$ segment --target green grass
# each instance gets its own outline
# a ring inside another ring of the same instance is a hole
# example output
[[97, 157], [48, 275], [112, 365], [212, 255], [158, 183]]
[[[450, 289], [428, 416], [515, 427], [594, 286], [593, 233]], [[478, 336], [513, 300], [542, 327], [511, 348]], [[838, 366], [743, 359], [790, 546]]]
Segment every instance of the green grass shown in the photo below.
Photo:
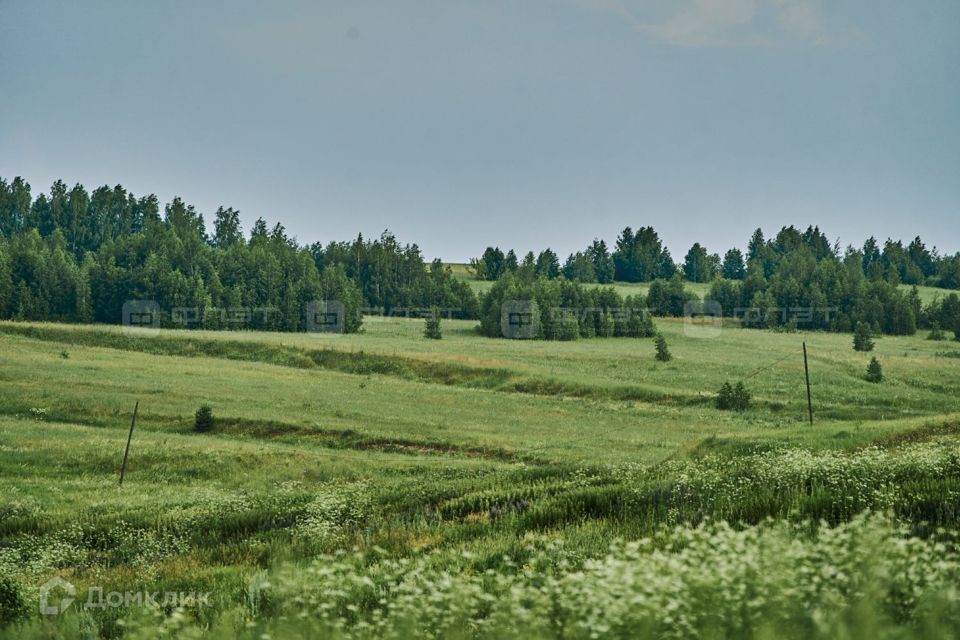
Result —
[[[481, 338], [467, 321], [445, 321], [443, 341], [424, 340], [419, 321], [379, 318], [354, 335], [122, 330], [115, 327], [0, 322], [0, 572], [14, 587], [0, 587], [0, 625], [17, 611], [12, 636], [150, 636], [163, 624], [175, 635], [346, 634], [353, 637], [401, 637], [415, 633], [581, 637], [591, 609], [614, 621], [601, 636], [633, 636], [640, 627], [654, 635], [814, 637], [842, 627], [855, 637], [940, 633], [959, 621], [954, 540], [960, 524], [960, 359], [942, 356], [951, 347], [915, 337], [882, 337], [873, 354], [855, 353], [849, 335], [775, 333], [728, 327], [712, 338], [678, 320], [658, 320], [675, 360], [657, 364], [652, 340], [604, 339], [562, 343]], [[175, 615], [127, 607], [72, 611], [51, 621], [35, 612], [38, 585], [57, 574], [84, 590], [212, 591], [216, 605]], [[755, 402], [743, 413], [718, 411], [712, 401], [722, 382], [743, 380]], [[636, 603], [634, 615], [573, 588], [579, 574], [600, 595], [620, 584]], [[809, 571], [845, 571], [851, 583], [827, 594], [812, 589]], [[801, 342], [808, 345], [817, 421], [807, 425]], [[141, 403], [125, 481], [118, 487], [118, 472], [134, 402]], [[194, 412], [203, 404], [212, 406], [216, 424], [208, 434], [193, 433]], [[638, 567], [675, 566], [684, 578], [670, 587]], [[862, 380], [870, 354], [882, 361], [886, 380], [878, 386]], [[754, 610], [743, 609], [744, 592], [764, 593]], [[804, 556], [793, 568], [780, 562], [785, 548]], [[671, 602], [682, 602], [683, 617], [664, 617]], [[515, 610], [509, 593], [522, 594], [528, 613]], [[703, 536], [702, 557], [683, 551]], [[909, 561], [920, 571], [891, 579]], [[618, 540], [652, 540], [627, 551]], [[814, 607], [836, 627], [818, 627]], [[860, 563], [877, 557], [876, 572]], [[889, 514], [863, 519], [864, 510]]]

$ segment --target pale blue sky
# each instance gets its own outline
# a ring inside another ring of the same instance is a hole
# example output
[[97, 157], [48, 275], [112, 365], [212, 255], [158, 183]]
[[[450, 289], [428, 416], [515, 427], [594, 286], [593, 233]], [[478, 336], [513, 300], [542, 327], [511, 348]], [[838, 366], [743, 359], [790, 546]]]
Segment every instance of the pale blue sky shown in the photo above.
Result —
[[164, 202], [178, 194], [208, 215], [220, 204], [239, 208], [247, 228], [257, 216], [283, 223], [302, 243], [377, 234], [387, 227], [431, 256], [464, 261], [490, 243], [523, 251], [551, 246], [564, 256], [599, 235], [611, 243], [625, 225], [655, 225], [677, 259], [697, 240], [716, 252], [744, 243], [757, 225], [772, 233], [787, 224], [821, 226], [830, 237], [859, 244], [869, 235], [909, 239], [918, 234], [950, 253], [960, 250], [960, 5], [956, 0], [688, 0], [426, 1], [262, 2], [60, 2], [0, 0], [0, 177], [23, 175], [38, 192], [58, 177], [89, 187], [120, 183], [138, 194], [154, 191]]

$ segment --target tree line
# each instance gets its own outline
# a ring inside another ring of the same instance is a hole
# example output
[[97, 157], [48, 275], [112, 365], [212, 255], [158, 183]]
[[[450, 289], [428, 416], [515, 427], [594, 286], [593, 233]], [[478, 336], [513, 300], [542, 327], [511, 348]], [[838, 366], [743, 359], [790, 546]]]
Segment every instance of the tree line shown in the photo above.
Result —
[[775, 238], [767, 241], [761, 229], [755, 231], [749, 241], [746, 254], [737, 248], [731, 248], [722, 254], [711, 253], [699, 242], [693, 244], [680, 264], [675, 262], [653, 227], [643, 227], [636, 231], [627, 226], [619, 235], [612, 252], [603, 240], [595, 239], [585, 250], [570, 254], [562, 264], [554, 251], [548, 247], [538, 254], [529, 251], [520, 261], [512, 248], [505, 253], [498, 247], [488, 247], [479, 258], [471, 260], [471, 268], [477, 279], [496, 280], [505, 272], [528, 274], [549, 278], [563, 277], [583, 283], [648, 282], [658, 279], [669, 279], [679, 272], [688, 282], [707, 283], [718, 277], [731, 280], [744, 280], [751, 262], [760, 262], [766, 278], [772, 277], [781, 258], [802, 245], [808, 247], [817, 261], [828, 260], [839, 261], [852, 252], [858, 254], [864, 277], [871, 281], [884, 281], [894, 284], [917, 284], [960, 290], [960, 253], [940, 256], [935, 247], [930, 250], [918, 236], [906, 246], [900, 241], [886, 240], [882, 246], [872, 236], [859, 248], [849, 247], [843, 252], [837, 243], [831, 244], [819, 228], [810, 226], [802, 232], [792, 226], [782, 228]]
[[[917, 239], [907, 246], [888, 240], [882, 247], [873, 239], [842, 251], [814, 226], [803, 232], [787, 226], [769, 241], [758, 228], [744, 253], [732, 248], [721, 258], [696, 243], [678, 266], [651, 226], [622, 232], [612, 250], [600, 239], [562, 264], [551, 249], [518, 257], [491, 247], [471, 265], [477, 275], [497, 281], [488, 294], [479, 297], [438, 260], [426, 263], [416, 244], [401, 244], [389, 231], [376, 238], [300, 246], [279, 222], [271, 227], [260, 217], [245, 236], [236, 209], [218, 207], [209, 230], [201, 213], [177, 197], [162, 207], [155, 195], [137, 197], [120, 186], [104, 186], [88, 193], [81, 184], [68, 189], [60, 179], [34, 198], [27, 182], [18, 177], [9, 183], [0, 178], [0, 319], [119, 323], [127, 300], [153, 300], [166, 312], [166, 326], [301, 331], [311, 328], [307, 311], [315, 300], [336, 300], [343, 304], [345, 331], [358, 331], [364, 313], [419, 315], [439, 309], [448, 316], [480, 320], [480, 332], [495, 336], [504, 301], [529, 298], [537, 303], [541, 337], [646, 336], [653, 331], [648, 315], [679, 316], [696, 311], [699, 298], [684, 287], [685, 281], [712, 282], [708, 299], [749, 327], [851, 331], [861, 322], [877, 333], [911, 334], [922, 326], [960, 332], [960, 301], [954, 293], [924, 307], [916, 290], [904, 290], [899, 284], [923, 283], [960, 287], [960, 256], [940, 256]], [[606, 283], [651, 281], [646, 295], [622, 298], [610, 287], [583, 287], [583, 283]], [[177, 321], [170, 310], [191, 309]]]
[[[737, 318], [746, 327], [788, 330], [799, 329], [850, 332], [861, 322], [878, 334], [912, 335], [920, 328], [940, 328], [960, 333], [960, 299], [953, 293], [924, 306], [916, 289], [904, 290], [901, 284], [933, 284], [949, 288], [960, 288], [960, 254], [945, 257], [927, 248], [918, 237], [905, 248], [901, 242], [886, 241], [882, 247], [871, 237], [862, 248], [847, 247], [842, 253], [816, 226], [802, 232], [790, 225], [768, 241], [760, 228], [753, 233], [745, 254], [736, 248], [728, 250], [722, 259], [695, 242], [681, 266], [674, 263], [654, 230], [648, 226], [635, 233], [628, 227], [619, 237], [612, 253], [601, 240], [596, 240], [583, 252], [572, 254], [562, 268], [549, 248], [536, 256], [531, 252], [516, 266], [513, 251], [504, 254], [497, 248], [489, 248], [470, 265], [477, 276], [502, 280], [558, 279], [578, 283], [622, 281], [651, 283], [642, 306], [657, 316], [680, 316], [693, 313]], [[705, 304], [700, 303], [699, 297], [684, 288], [684, 282], [712, 282]]]
[[530, 338], [552, 340], [572, 340], [595, 337], [650, 337], [656, 334], [654, 322], [647, 310], [644, 295], [622, 297], [613, 287], [585, 287], [581, 283], [563, 278], [551, 279], [534, 275], [528, 277], [507, 272], [503, 274], [481, 300], [479, 333], [492, 337]]
[[269, 227], [261, 217], [245, 237], [237, 210], [219, 207], [209, 230], [201, 213], [177, 197], [161, 209], [156, 195], [137, 197], [120, 186], [99, 188], [89, 193], [80, 184], [68, 189], [63, 181], [57, 180], [48, 192], [32, 197], [30, 185], [19, 177], [10, 182], [0, 179], [0, 318], [78, 322], [120, 323], [126, 300], [156, 300], [169, 327], [177, 324], [170, 310], [189, 309], [179, 319], [189, 327], [300, 331], [309, 328], [308, 308], [317, 300], [336, 300], [343, 304], [345, 330], [358, 330], [363, 313], [410, 314], [421, 308], [441, 307], [460, 317], [477, 318], [479, 303], [467, 284], [457, 279], [438, 261], [426, 264], [417, 245], [402, 245], [387, 231], [379, 239], [302, 246], [288, 236], [282, 223]]

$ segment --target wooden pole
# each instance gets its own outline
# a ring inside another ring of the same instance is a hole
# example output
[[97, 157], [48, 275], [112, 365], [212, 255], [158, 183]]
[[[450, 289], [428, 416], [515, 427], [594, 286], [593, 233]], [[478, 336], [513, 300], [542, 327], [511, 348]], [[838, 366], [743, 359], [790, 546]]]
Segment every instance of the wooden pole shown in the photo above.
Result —
[[139, 403], [137, 400], [134, 410], [129, 432], [122, 464], [120, 472], [119, 484], [122, 485], [124, 478], [132, 437], [137, 417]]
[[808, 361], [806, 344], [804, 340], [803, 345], [803, 349], [805, 373], [809, 420], [811, 425], [813, 424], [813, 410], [812, 403], [810, 382]]

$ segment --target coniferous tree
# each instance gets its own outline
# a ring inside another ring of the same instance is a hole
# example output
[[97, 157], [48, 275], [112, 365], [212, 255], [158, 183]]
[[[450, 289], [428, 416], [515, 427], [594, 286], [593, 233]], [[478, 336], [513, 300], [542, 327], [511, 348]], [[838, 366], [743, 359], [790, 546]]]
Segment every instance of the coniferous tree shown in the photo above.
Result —
[[535, 277], [536, 267], [536, 257], [532, 251], [528, 251], [525, 255], [518, 269], [518, 274], [522, 279], [527, 280], [533, 279]]
[[871, 329], [866, 322], [857, 322], [853, 340], [853, 347], [855, 351], [864, 352], [868, 352], [873, 350], [874, 346]]
[[579, 252], [569, 256], [566, 261], [562, 270], [563, 275], [569, 280], [585, 283], [592, 283], [597, 281], [593, 262], [589, 256]]
[[747, 261], [750, 262], [759, 261], [763, 259], [763, 251], [766, 246], [765, 238], [761, 228], [757, 228], [753, 233], [748, 244]]
[[739, 249], [734, 248], [727, 251], [724, 257], [721, 269], [723, 277], [730, 280], [743, 280], [746, 274], [746, 269], [743, 254]]
[[615, 269], [613, 258], [610, 253], [605, 242], [602, 240], [595, 239], [588, 249], [587, 254], [593, 262], [593, 268], [596, 280], [599, 284], [607, 284], [614, 281]]
[[547, 248], [540, 253], [537, 258], [535, 268], [535, 274], [540, 277], [551, 279], [558, 277], [561, 271], [558, 257], [551, 249]]
[[517, 256], [514, 250], [510, 249], [506, 255], [504, 262], [504, 270], [511, 272], [516, 272], [519, 265]]
[[882, 382], [883, 378], [882, 366], [876, 357], [872, 357], [870, 362], [867, 368], [867, 372], [865, 378], [868, 382], [877, 383]]
[[698, 283], [707, 282], [712, 279], [716, 268], [715, 262], [707, 252], [705, 248], [698, 243], [694, 244], [685, 256], [684, 265], [684, 272], [685, 276], [688, 281]]
[[656, 351], [655, 360], [662, 362], [666, 362], [671, 360], [672, 356], [670, 352], [665, 338], [661, 332], [656, 335], [655, 342]]
[[203, 405], [195, 412], [195, 420], [194, 429], [196, 432], [203, 433], [210, 431], [214, 426], [215, 421], [212, 409], [209, 405]]

